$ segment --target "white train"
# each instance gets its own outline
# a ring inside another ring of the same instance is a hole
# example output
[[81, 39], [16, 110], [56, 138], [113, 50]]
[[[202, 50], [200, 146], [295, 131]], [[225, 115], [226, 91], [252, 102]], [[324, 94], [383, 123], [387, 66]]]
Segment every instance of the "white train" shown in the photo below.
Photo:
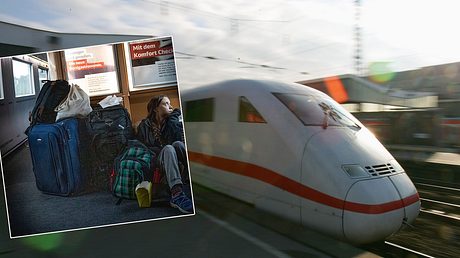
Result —
[[356, 244], [368, 243], [381, 240], [396, 232], [406, 224], [412, 223], [418, 215], [420, 207], [419, 196], [413, 184], [401, 166], [377, 139], [354, 117], [326, 94], [300, 84], [252, 80], [232, 80], [184, 91], [181, 94], [185, 118], [186, 137], [193, 181], [255, 205], [255, 207], [271, 212], [337, 238]]

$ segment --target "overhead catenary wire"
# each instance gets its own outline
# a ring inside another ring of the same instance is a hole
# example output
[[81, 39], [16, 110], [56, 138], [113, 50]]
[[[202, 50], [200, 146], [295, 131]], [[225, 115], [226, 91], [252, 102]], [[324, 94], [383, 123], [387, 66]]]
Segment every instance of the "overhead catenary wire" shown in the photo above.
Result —
[[264, 19], [255, 19], [239, 18], [231, 17], [213, 12], [207, 11], [202, 10], [188, 6], [183, 5], [171, 2], [172, 1], [163, 1], [145, 0], [141, 0], [141, 1], [161, 6], [165, 6], [166, 4], [168, 8], [169, 8], [187, 11], [188, 12], [192, 11], [193, 12], [200, 13], [209, 17], [220, 18], [218, 19], [235, 20], [245, 22], [252, 22], [273, 23], [287, 23], [292, 21], [294, 19], [290, 20], [286, 20]]
[[193, 57], [197, 57], [212, 60], [218, 60], [222, 61], [233, 62], [241, 64], [249, 65], [254, 67], [258, 67], [271, 69], [284, 70], [288, 70], [287, 68], [281, 67], [272, 66], [250, 62], [238, 60], [234, 60], [226, 58], [223, 58], [211, 56], [206, 56], [194, 54], [185, 53], [183, 52], [177, 51], [174, 53], [187, 56], [185, 59], [189, 59]]
[[[300, 15], [296, 17], [289, 19], [252, 19], [232, 17], [225, 15], [220, 14], [213, 12], [203, 10], [192, 7], [179, 4], [169, 1], [139, 0], [141, 1], [159, 6], [164, 6], [167, 2], [167, 7], [173, 9], [183, 11], [189, 13], [187, 14], [193, 13], [203, 15], [203, 16], [223, 21], [228, 22], [244, 23], [244, 29], [241, 29], [241, 26], [238, 26], [238, 31], [245, 31], [250, 29], [254, 29], [258, 32], [264, 31], [269, 32], [278, 37], [280, 36], [280, 29], [267, 29], [266, 27], [262, 27], [255, 24], [264, 23], [289, 24], [293, 22], [297, 21], [307, 16], [308, 15]], [[229, 37], [224, 37], [222, 38], [218, 38], [196, 46], [194, 49], [190, 49], [189, 51], [197, 50], [197, 48], [205, 48], [211, 44], [215, 44], [219, 42], [224, 41], [229, 39]], [[312, 43], [307, 40], [301, 40], [295, 42], [299, 45], [304, 46], [306, 41], [308, 43]], [[319, 48], [324, 47], [331, 44], [330, 42], [326, 44], [314, 46], [314, 48]], [[298, 52], [307, 52], [310, 50], [301, 50]], [[274, 5], [273, 8], [279, 8], [279, 5]]]
[[[245, 65], [239, 68], [247, 68], [251, 67], [255, 68], [277, 70], [286, 70], [304, 75], [311, 74], [311, 72], [294, 70], [286, 67], [273, 64], [281, 57], [288, 57], [317, 50], [339, 44], [339, 42], [330, 42], [323, 44], [317, 44], [312, 46], [313, 41], [304, 39], [297, 41], [295, 45], [301, 47], [296, 50], [288, 53], [282, 53], [282, 48], [276, 48], [266, 55], [266, 58], [258, 62], [253, 62], [242, 59], [238, 57], [233, 58], [212, 56], [201, 54], [193, 54], [186, 56], [187, 53], [200, 52], [199, 49], [207, 49], [212, 44], [216, 44], [222, 41], [232, 40], [235, 36], [231, 33], [227, 37], [218, 37], [198, 44], [191, 49], [176, 51], [176, 53], [184, 55], [176, 58], [183, 59], [204, 58], [210, 60], [214, 60], [238, 63]], [[226, 22], [237, 22], [236, 29], [239, 33], [249, 30], [254, 30], [258, 32], [265, 31], [272, 33], [276, 37], [280, 37], [280, 42], [282, 41], [279, 28], [260, 26], [263, 23], [281, 24], [283, 26], [303, 19], [306, 15], [302, 15], [289, 19], [251, 19], [225, 15], [214, 12], [180, 4], [169, 1], [141, 0], [140, 1], [151, 4], [182, 12], [186, 12], [190, 15], [194, 15], [200, 18], [209, 18]], [[274, 5], [273, 8], [279, 8], [279, 5]], [[245, 25], [241, 29], [240, 23]]]

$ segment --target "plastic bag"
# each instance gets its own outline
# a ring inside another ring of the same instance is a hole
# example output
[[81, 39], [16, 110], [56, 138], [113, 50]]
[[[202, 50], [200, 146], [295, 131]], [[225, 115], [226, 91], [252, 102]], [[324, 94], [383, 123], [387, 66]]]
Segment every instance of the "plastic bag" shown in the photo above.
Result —
[[111, 106], [120, 105], [122, 102], [123, 101], [122, 97], [118, 97], [115, 95], [109, 95], [98, 103], [102, 108], [110, 107]]
[[57, 112], [56, 121], [60, 120], [64, 118], [71, 117], [81, 116], [83, 117], [88, 115], [92, 110], [90, 103], [90, 99], [88, 95], [76, 84], [72, 84], [69, 93], [67, 97], [61, 104], [56, 107], [55, 111]]

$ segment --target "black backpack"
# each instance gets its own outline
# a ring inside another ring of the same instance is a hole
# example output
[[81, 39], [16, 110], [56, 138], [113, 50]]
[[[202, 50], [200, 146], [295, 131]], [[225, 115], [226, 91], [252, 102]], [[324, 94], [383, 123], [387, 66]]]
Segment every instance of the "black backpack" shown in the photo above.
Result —
[[126, 146], [129, 140], [133, 139], [133, 134], [132, 125], [129, 114], [125, 108], [120, 105], [104, 108], [97, 107], [87, 116], [87, 129], [89, 137], [88, 141], [92, 163], [92, 168], [90, 182], [90, 187], [96, 190], [109, 190], [109, 181], [110, 175], [113, 169], [114, 160]]
[[40, 91], [34, 107], [29, 117], [30, 125], [26, 131], [26, 135], [30, 128], [37, 123], [54, 123], [56, 119], [57, 113], [55, 109], [67, 96], [70, 90], [70, 86], [66, 80], [58, 80], [52, 81], [47, 79], [45, 83]]

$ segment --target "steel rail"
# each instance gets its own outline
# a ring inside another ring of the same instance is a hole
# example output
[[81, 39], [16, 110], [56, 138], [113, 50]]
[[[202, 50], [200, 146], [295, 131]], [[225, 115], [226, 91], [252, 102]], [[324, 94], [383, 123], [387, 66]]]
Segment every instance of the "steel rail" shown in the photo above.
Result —
[[441, 186], [437, 185], [433, 185], [424, 183], [415, 183], [415, 185], [419, 185], [428, 187], [437, 188], [445, 190], [460, 192], [460, 189], [456, 188]]
[[455, 220], [460, 221], [460, 217], [456, 217], [451, 215], [446, 214], [442, 211], [436, 211], [424, 209], [423, 208], [419, 211], [422, 212], [427, 213], [433, 215], [440, 216], [446, 218]]
[[418, 255], [424, 257], [430, 258], [434, 258], [434, 256], [432, 256], [416, 251], [406, 247], [401, 246], [397, 244], [387, 241], [384, 242], [384, 243], [393, 247], [404, 250], [405, 251]]

